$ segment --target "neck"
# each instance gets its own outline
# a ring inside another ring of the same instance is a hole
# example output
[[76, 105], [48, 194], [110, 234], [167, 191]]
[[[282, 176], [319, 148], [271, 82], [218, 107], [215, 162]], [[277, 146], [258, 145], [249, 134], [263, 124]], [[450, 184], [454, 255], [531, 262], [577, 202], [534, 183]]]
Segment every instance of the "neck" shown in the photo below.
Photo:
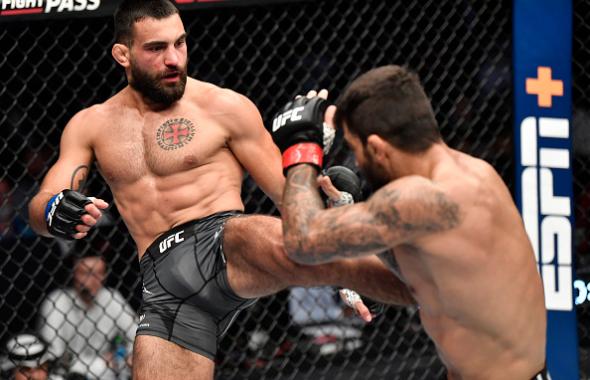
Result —
[[135, 107], [142, 115], [149, 112], [156, 112], [164, 110], [171, 107], [173, 105], [165, 105], [160, 103], [156, 103], [152, 101], [139, 92], [129, 85], [128, 86], [128, 90], [130, 94], [131, 101], [132, 101]]
[[436, 169], [441, 163], [449, 158], [450, 150], [446, 144], [442, 143], [438, 143], [432, 145], [429, 149], [421, 153], [415, 154], [398, 151], [392, 158], [390, 164], [394, 172], [398, 174], [398, 177], [413, 175], [417, 175], [423, 177], [432, 179]]

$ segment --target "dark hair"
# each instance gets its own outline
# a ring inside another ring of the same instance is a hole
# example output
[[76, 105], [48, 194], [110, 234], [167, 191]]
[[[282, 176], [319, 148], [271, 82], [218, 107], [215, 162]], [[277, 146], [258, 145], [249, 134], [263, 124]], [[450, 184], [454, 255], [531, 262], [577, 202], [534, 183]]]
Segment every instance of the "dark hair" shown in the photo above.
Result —
[[113, 248], [108, 239], [101, 236], [95, 231], [90, 235], [83, 239], [77, 240], [73, 245], [69, 254], [72, 261], [72, 265], [74, 265], [80, 260], [90, 257], [99, 257], [104, 258], [112, 254]]
[[162, 19], [180, 13], [175, 5], [170, 0], [122, 0], [114, 15], [115, 41], [130, 46], [133, 40], [133, 27], [135, 23], [149, 17], [149, 18]]
[[345, 122], [349, 131], [358, 136], [364, 144], [370, 134], [375, 134], [385, 139], [394, 146], [401, 150], [413, 153], [423, 152], [434, 143], [441, 141], [441, 135], [429, 100], [424, 91], [416, 74], [403, 67], [391, 65], [377, 68], [369, 71], [354, 80], [348, 87], [336, 103], [337, 109], [334, 119], [336, 127], [341, 128]]

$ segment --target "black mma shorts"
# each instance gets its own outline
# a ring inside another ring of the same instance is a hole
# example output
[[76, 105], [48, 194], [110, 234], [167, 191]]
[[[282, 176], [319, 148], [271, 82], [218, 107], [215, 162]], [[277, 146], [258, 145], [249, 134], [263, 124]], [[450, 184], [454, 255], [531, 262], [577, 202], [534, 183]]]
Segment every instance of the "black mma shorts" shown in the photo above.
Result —
[[143, 277], [142, 304], [136, 335], [150, 335], [160, 337], [213, 360], [216, 353], [218, 338], [225, 333], [239, 312], [255, 303], [257, 299], [244, 299], [235, 294], [230, 287], [227, 276], [226, 261], [223, 251], [223, 234], [225, 223], [228, 219], [241, 215], [240, 211], [228, 211], [219, 213], [175, 227], [154, 241], [140, 260], [140, 270]]

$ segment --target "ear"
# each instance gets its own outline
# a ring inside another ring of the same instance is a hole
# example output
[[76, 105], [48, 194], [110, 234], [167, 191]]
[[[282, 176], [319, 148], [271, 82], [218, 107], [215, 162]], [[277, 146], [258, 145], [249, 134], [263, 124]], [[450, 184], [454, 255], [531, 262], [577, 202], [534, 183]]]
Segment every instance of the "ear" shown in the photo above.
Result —
[[125, 68], [128, 68], [130, 64], [130, 53], [129, 49], [126, 45], [118, 43], [115, 43], [112, 48], [112, 55], [116, 62], [118, 63]]
[[381, 137], [375, 134], [372, 134], [367, 137], [367, 149], [368, 153], [372, 156], [375, 162], [380, 162], [382, 163], [388, 160], [391, 153], [391, 148], [390, 144]]

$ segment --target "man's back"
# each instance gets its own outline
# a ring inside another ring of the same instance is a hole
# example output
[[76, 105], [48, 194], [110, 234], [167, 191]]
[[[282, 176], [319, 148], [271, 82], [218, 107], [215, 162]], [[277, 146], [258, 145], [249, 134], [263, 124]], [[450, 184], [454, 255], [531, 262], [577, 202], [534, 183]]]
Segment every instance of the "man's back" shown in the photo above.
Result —
[[545, 312], [541, 283], [536, 268], [533, 252], [519, 215], [503, 182], [488, 163], [449, 149], [449, 155], [432, 173], [431, 183], [457, 205], [461, 221], [454, 229], [420, 238], [413, 242], [396, 247], [394, 251], [402, 273], [421, 307], [420, 314], [424, 326], [437, 345], [451, 373], [455, 370], [465, 376], [476, 378], [496, 378], [500, 375], [526, 373], [543, 365], [545, 354], [544, 350]]

